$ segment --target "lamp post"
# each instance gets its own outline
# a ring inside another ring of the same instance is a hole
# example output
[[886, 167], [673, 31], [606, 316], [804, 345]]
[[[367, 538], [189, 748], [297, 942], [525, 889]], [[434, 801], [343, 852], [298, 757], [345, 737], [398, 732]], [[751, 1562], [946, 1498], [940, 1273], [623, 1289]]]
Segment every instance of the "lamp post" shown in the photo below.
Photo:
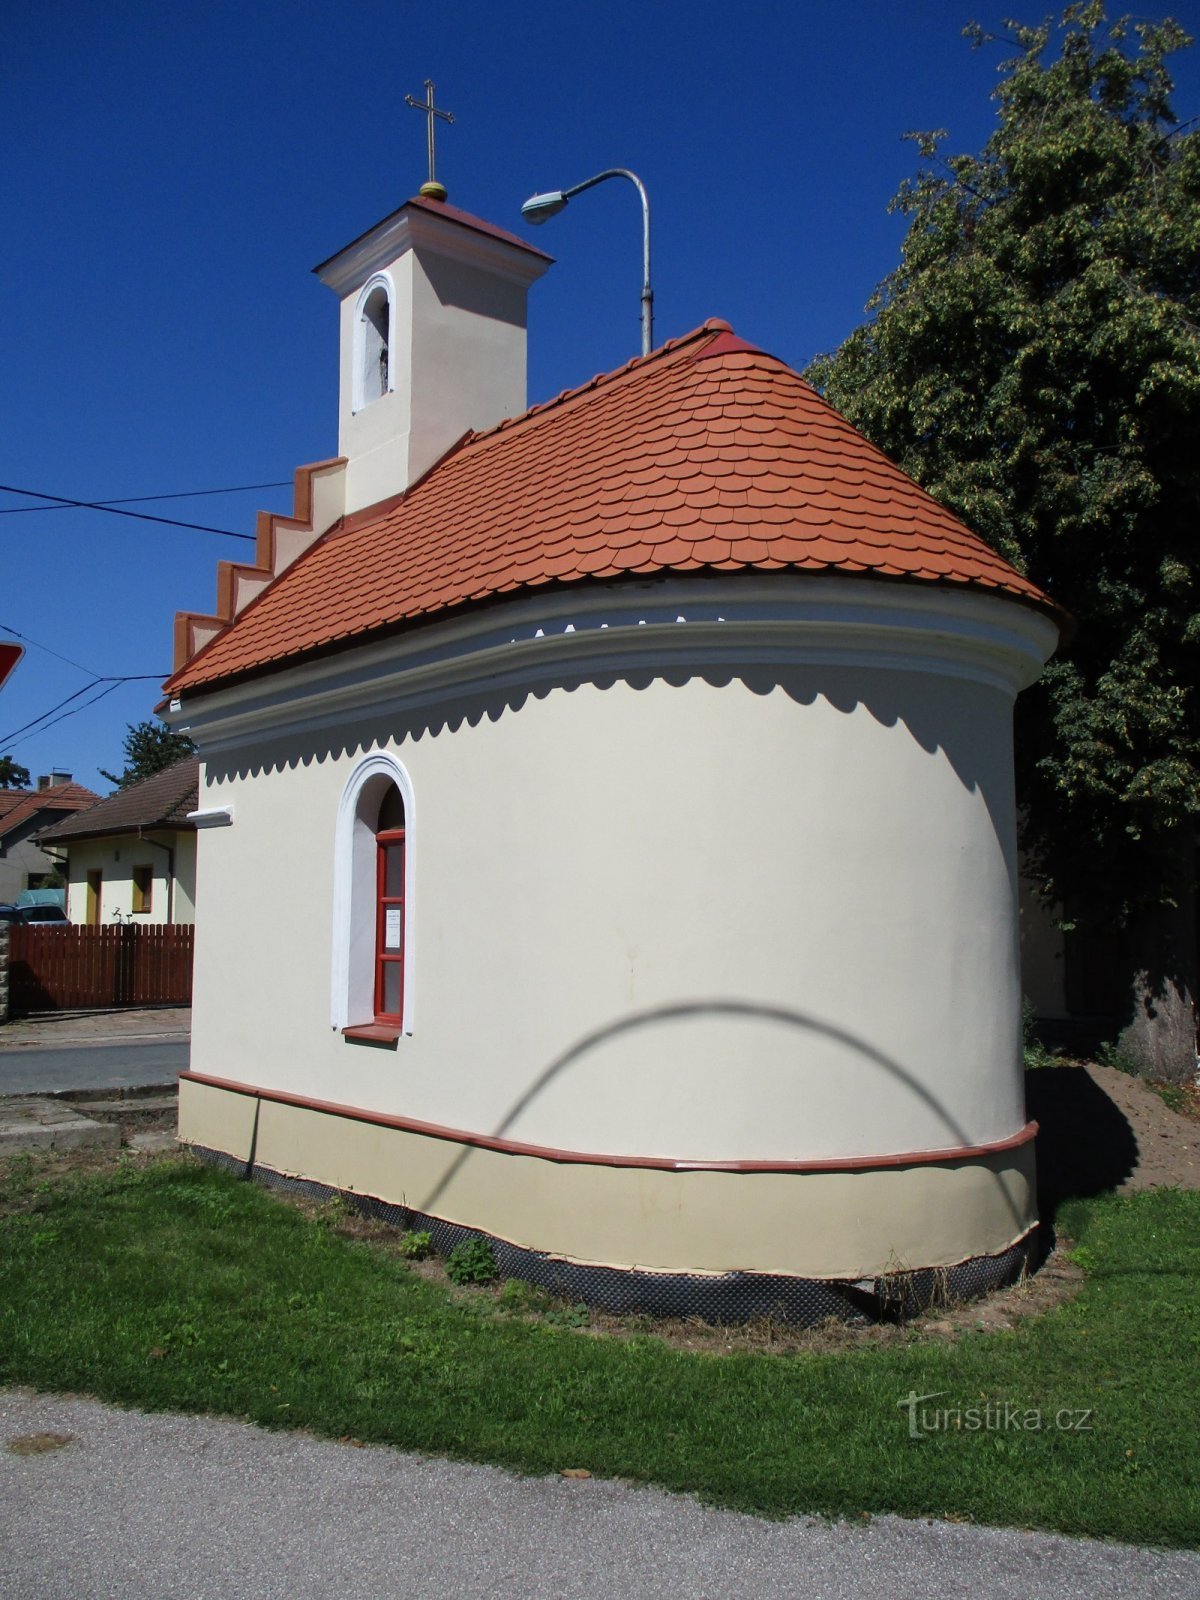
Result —
[[648, 199], [644, 185], [634, 173], [626, 169], [608, 169], [569, 189], [536, 194], [522, 205], [522, 214], [529, 223], [539, 225], [562, 210], [574, 196], [610, 178], [623, 178], [635, 185], [640, 197], [643, 216], [643, 284], [641, 296], [642, 355], [648, 355], [652, 347], [653, 311], [653, 294], [651, 286], [650, 247], [650, 215]]

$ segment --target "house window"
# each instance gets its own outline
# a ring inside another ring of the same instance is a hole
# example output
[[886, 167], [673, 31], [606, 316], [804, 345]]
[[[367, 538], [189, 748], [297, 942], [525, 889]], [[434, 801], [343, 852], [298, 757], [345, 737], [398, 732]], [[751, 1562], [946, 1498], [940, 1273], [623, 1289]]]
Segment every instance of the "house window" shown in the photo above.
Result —
[[135, 865], [132, 869], [132, 898], [131, 911], [136, 914], [146, 914], [151, 912], [152, 904], [153, 868], [149, 865]]
[[390, 1043], [413, 1031], [415, 936], [417, 929], [414, 892], [414, 866], [417, 848], [413, 789], [405, 766], [389, 751], [375, 751], [361, 758], [348, 777], [338, 806], [334, 847], [331, 1025], [351, 1038]]
[[401, 1024], [403, 1016], [405, 839], [403, 800], [395, 786], [390, 786], [382, 801], [376, 837], [376, 922], [374, 1007], [376, 1021]]

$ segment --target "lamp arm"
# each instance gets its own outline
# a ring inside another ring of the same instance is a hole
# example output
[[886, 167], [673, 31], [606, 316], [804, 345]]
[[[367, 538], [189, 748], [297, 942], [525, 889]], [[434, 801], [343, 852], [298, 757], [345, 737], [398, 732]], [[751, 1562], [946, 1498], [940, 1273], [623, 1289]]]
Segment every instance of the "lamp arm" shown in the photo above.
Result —
[[606, 170], [569, 189], [562, 191], [564, 200], [568, 200], [574, 196], [610, 178], [619, 177], [630, 181], [637, 189], [641, 202], [643, 217], [643, 284], [641, 296], [642, 308], [642, 355], [649, 355], [653, 341], [653, 293], [651, 285], [651, 254], [650, 211], [647, 193], [642, 181], [631, 170], [618, 168]]

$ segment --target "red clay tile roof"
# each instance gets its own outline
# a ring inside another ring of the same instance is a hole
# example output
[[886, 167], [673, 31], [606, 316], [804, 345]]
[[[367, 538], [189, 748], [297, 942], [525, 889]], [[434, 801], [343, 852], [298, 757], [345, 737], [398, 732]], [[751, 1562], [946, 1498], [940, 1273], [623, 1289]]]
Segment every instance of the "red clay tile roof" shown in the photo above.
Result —
[[742, 341], [715, 319], [690, 335], [481, 434], [470, 436], [402, 497], [336, 524], [167, 682], [169, 692], [199, 688], [475, 602], [555, 584], [676, 572], [798, 571], [856, 574], [976, 589], [1053, 609], [1045, 596], [862, 437], [786, 364]]
[[0, 838], [42, 811], [76, 813], [89, 808], [101, 798], [83, 785], [68, 783], [37, 790], [5, 792], [0, 798]]
[[38, 836], [39, 843], [130, 832], [153, 828], [194, 829], [195, 824], [187, 820], [187, 814], [198, 807], [199, 757], [188, 756], [166, 768], [99, 801], [85, 812], [41, 830]]

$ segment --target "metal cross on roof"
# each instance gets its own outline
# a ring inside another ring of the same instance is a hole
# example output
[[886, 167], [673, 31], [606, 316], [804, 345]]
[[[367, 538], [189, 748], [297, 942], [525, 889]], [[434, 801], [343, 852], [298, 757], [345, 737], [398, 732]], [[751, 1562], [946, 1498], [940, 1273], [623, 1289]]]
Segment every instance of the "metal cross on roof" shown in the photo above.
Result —
[[452, 113], [437, 108], [434, 103], [434, 84], [432, 80], [425, 80], [426, 99], [422, 102], [411, 95], [405, 95], [405, 102], [408, 106], [424, 111], [427, 119], [428, 181], [421, 186], [420, 193], [427, 198], [446, 199], [446, 189], [436, 180], [435, 163], [435, 119], [439, 117], [451, 124], [455, 120]]

